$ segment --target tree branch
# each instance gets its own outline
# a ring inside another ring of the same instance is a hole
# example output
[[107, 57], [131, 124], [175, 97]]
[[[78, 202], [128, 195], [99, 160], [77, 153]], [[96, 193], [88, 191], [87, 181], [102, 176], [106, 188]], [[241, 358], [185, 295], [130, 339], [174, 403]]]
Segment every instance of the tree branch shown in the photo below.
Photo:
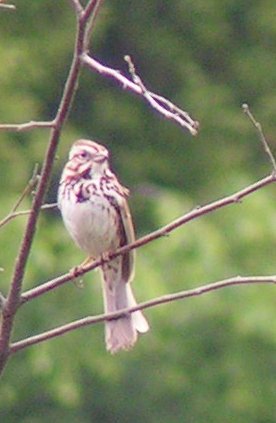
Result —
[[[84, 51], [84, 41], [86, 29], [86, 25], [91, 15], [87, 14], [86, 19], [81, 19], [77, 15], [77, 28], [75, 40], [75, 45], [73, 58], [70, 69], [64, 88], [61, 100], [54, 121], [50, 135], [47, 151], [46, 151], [40, 178], [26, 227], [17, 257], [8, 295], [2, 313], [2, 318], [0, 336], [0, 373], [4, 368], [10, 353], [9, 344], [15, 315], [20, 302], [20, 298], [23, 280], [26, 266], [36, 229], [37, 221], [39, 213], [45, 194], [52, 169], [58, 145], [61, 130], [68, 116], [77, 87], [81, 66], [81, 56]], [[91, 14], [94, 9], [91, 8]]]
[[139, 77], [139, 83], [136, 75], [136, 82], [133, 82], [124, 76], [117, 70], [113, 69], [102, 64], [91, 57], [86, 52], [82, 56], [83, 63], [90, 69], [100, 74], [113, 79], [121, 84], [124, 89], [128, 89], [129, 91], [142, 97], [150, 104], [150, 106], [165, 118], [174, 122], [186, 129], [189, 130], [192, 135], [197, 135], [199, 124], [190, 117], [188, 113], [183, 111], [168, 100], [147, 90]]
[[38, 170], [38, 165], [36, 165], [34, 169], [33, 174], [31, 178], [28, 182], [26, 186], [16, 202], [12, 208], [10, 212], [4, 219], [0, 221], [0, 227], [3, 226], [9, 221], [21, 212], [16, 211], [26, 196], [30, 194], [35, 187], [39, 179]]
[[35, 344], [43, 342], [80, 328], [86, 326], [95, 324], [109, 320], [113, 320], [134, 312], [138, 310], [141, 310], [176, 301], [182, 299], [203, 295], [212, 291], [235, 285], [264, 284], [276, 284], [276, 275], [268, 277], [264, 276], [255, 277], [251, 276], [243, 277], [239, 276], [206, 285], [193, 289], [187, 290], [172, 294], [165, 295], [139, 304], [134, 307], [132, 307], [119, 311], [107, 314], [103, 314], [95, 316], [83, 318], [75, 321], [50, 330], [34, 336], [29, 337], [20, 341], [16, 342], [11, 345], [11, 354]]
[[262, 129], [260, 122], [257, 122], [254, 116], [251, 112], [248, 105], [243, 103], [242, 107], [244, 112], [248, 117], [253, 125], [256, 129], [259, 135], [259, 137], [263, 146], [265, 151], [267, 154], [272, 165], [273, 171], [276, 172], [276, 162], [267, 141]]
[[[0, 221], [0, 228], [11, 221], [12, 220], [20, 216], [23, 216], [28, 215], [31, 213], [31, 209], [28, 210], [15, 211], [11, 211], [5, 218]], [[57, 207], [57, 203], [53, 203], [49, 204], [45, 204], [41, 206], [40, 210], [47, 210], [52, 209]]]
[[88, 22], [86, 27], [84, 45], [84, 50], [88, 50], [90, 38], [91, 38], [91, 34], [94, 28], [94, 26], [98, 13], [103, 2], [103, 0], [90, 0], [87, 5], [82, 16], [82, 19], [88, 19]]
[[51, 121], [31, 121], [26, 123], [18, 124], [0, 124], [0, 131], [11, 131], [20, 132], [41, 128], [54, 128], [55, 124], [55, 120]]
[[79, 1], [80, 0], [70, 0], [73, 7], [75, 11], [76, 15], [76, 16], [80, 16], [83, 12], [83, 8]]
[[95, 260], [92, 264], [85, 266], [76, 268], [65, 274], [40, 285], [25, 292], [21, 296], [21, 305], [56, 288], [86, 273], [115, 258], [120, 255], [124, 254], [129, 251], [140, 247], [154, 240], [167, 235], [174, 230], [183, 225], [189, 222], [214, 211], [232, 204], [237, 204], [244, 198], [256, 191], [276, 181], [276, 176], [274, 173], [245, 188], [229, 196], [208, 204], [204, 206], [200, 206], [161, 228], [145, 236], [138, 239], [134, 242], [118, 249], [107, 258], [103, 259], [103, 258]]

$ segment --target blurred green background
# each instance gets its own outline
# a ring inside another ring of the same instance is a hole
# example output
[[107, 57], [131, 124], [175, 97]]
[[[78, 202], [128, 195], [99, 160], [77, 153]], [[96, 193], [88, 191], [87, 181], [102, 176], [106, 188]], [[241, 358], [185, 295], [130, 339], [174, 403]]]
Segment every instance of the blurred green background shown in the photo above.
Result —
[[[159, 227], [197, 206], [232, 193], [270, 173], [270, 165], [255, 131], [241, 110], [241, 104], [246, 101], [262, 124], [272, 149], [276, 151], [275, 130], [276, 88], [276, 3], [270, 0], [139, 0], [106, 0], [93, 34], [92, 49], [95, 57], [114, 68], [127, 72], [123, 56], [130, 53], [140, 75], [148, 88], [169, 98], [201, 122], [200, 135], [195, 138], [151, 111], [144, 102], [119, 88], [114, 83], [84, 69], [71, 115], [64, 129], [47, 201], [55, 201], [58, 179], [71, 143], [78, 137], [89, 137], [104, 142], [111, 150], [113, 168], [131, 192], [130, 204], [139, 236]], [[75, 423], [103, 422], [188, 423], [276, 423], [276, 353], [275, 287], [260, 285], [224, 289], [204, 296], [151, 309], [146, 312], [152, 330], [140, 339], [133, 351], [112, 356], [105, 352], [102, 325], [88, 327], [16, 354], [8, 364], [0, 385], [0, 422], [41, 423], [52, 421]], [[276, 209], [274, 198], [275, 190], [271, 185], [239, 204], [204, 217], [139, 250], [134, 288], [139, 301], [237, 275], [275, 275]], [[7, 123], [51, 119], [55, 114], [72, 56], [75, 22], [69, 0], [49, 1], [15, 0], [17, 12], [0, 12], [0, 122]], [[17, 340], [87, 315], [102, 312], [102, 302], [99, 272], [85, 275], [83, 290], [71, 283], [24, 306], [18, 313], [13, 339]], [[42, 163], [48, 137], [47, 129], [23, 133], [1, 133], [0, 176], [1, 218], [7, 214], [32, 174], [35, 163]], [[57, 211], [42, 212], [23, 287], [28, 289], [65, 272], [85, 258], [70, 241]], [[1, 291], [6, 294], [26, 218], [22, 216], [1, 229]], [[29, 198], [22, 207], [30, 207]]]

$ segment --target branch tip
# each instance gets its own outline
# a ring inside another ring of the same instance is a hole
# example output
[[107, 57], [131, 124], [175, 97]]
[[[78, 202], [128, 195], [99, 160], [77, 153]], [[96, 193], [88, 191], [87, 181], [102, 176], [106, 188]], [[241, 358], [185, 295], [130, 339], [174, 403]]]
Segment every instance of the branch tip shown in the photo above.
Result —
[[256, 129], [259, 136], [259, 138], [262, 144], [264, 149], [268, 156], [272, 166], [272, 167], [275, 173], [276, 171], [276, 161], [274, 155], [273, 155], [262, 129], [261, 123], [256, 120], [253, 114], [250, 110], [249, 106], [246, 103], [242, 105], [242, 108], [244, 112], [248, 117], [251, 122]]
[[121, 84], [124, 89], [128, 89], [131, 92], [144, 98], [149, 105], [163, 117], [179, 125], [183, 128], [189, 131], [192, 135], [196, 135], [198, 133], [199, 123], [191, 118], [188, 113], [184, 111], [167, 99], [148, 90], [140, 77], [136, 74], [133, 62], [129, 55], [124, 56], [124, 60], [128, 62], [132, 79], [131, 80], [121, 74], [118, 70], [105, 66], [91, 57], [86, 53], [81, 55], [82, 63], [92, 70], [100, 74], [113, 79]]

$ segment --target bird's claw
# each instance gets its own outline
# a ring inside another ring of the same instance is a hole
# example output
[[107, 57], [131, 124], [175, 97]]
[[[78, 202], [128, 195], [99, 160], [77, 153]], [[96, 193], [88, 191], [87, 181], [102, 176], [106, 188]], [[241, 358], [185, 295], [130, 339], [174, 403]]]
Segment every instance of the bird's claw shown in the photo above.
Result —
[[72, 268], [69, 272], [71, 277], [74, 279], [78, 278], [82, 272], [83, 268], [82, 269], [82, 265], [78, 265], [80, 266], [76, 266]]
[[112, 253], [108, 252], [104, 252], [103, 254], [102, 252], [101, 259], [103, 263], [105, 263], [110, 261], [110, 254]]

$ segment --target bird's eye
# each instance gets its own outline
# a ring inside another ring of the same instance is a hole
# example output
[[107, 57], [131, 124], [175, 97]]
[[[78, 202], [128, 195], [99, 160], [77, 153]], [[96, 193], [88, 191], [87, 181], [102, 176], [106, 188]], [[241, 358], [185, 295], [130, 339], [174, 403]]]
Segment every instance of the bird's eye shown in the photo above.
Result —
[[80, 158], [85, 159], [89, 157], [89, 153], [84, 150], [80, 152], [79, 155]]

